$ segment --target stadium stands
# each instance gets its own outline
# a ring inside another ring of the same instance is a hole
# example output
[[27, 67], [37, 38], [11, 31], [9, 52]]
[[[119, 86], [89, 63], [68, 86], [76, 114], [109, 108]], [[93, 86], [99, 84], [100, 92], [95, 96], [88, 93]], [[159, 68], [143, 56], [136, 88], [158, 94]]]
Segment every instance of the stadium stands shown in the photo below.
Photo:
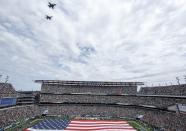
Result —
[[[184, 131], [186, 128], [186, 114], [182, 113], [179, 114], [176, 110], [168, 110], [168, 106], [170, 109], [170, 105], [181, 104], [186, 104], [186, 96], [182, 87], [186, 88], [184, 84], [176, 87], [170, 87], [171, 91], [178, 90], [176, 93], [167, 93], [165, 90], [163, 94], [157, 92], [156, 90], [156, 94], [150, 93], [142, 88], [140, 92], [137, 93], [137, 84], [141, 85], [143, 83], [128, 82], [130, 83], [120, 82], [106, 82], [100, 83], [102, 82], [66, 81], [42, 81], [40, 80], [35, 82], [43, 83], [40, 94], [40, 102], [29, 105], [16, 106], [8, 108], [0, 109], [0, 115], [3, 117], [0, 117], [0, 127], [4, 127], [14, 122], [19, 119], [23, 119], [38, 115], [42, 115], [43, 111], [48, 110], [48, 115], [61, 115], [80, 116], [107, 116], [124, 117], [135, 118], [140, 115], [143, 116], [141, 120], [151, 125], [167, 130], [173, 131], [179, 129], [180, 131]], [[24, 98], [28, 97], [28, 94], [20, 93], [18, 98]], [[182, 94], [178, 93], [182, 90], [183, 92]], [[15, 117], [12, 119], [13, 115]]]
[[140, 94], [149, 95], [171, 95], [182, 96], [186, 96], [186, 84], [181, 84], [183, 85], [177, 85], [167, 86], [151, 87], [142, 87], [138, 93]]
[[39, 92], [37, 91], [18, 91], [17, 94], [17, 103], [18, 105], [31, 104], [37, 103], [40, 101], [38, 100]]
[[22, 120], [28, 118], [35, 117], [33, 116], [39, 115], [38, 111], [37, 106], [31, 105], [25, 105], [23, 106], [17, 106], [6, 108], [0, 109], [0, 127], [5, 127], [9, 125], [18, 121], [18, 120]]
[[0, 83], [0, 108], [8, 106], [11, 106], [16, 105], [16, 92], [13, 86], [9, 83]]
[[[177, 95], [178, 96], [168, 94], [164, 95], [158, 94], [145, 94], [141, 93], [137, 94], [137, 87], [133, 88], [128, 85], [123, 87], [112, 85], [107, 88], [100, 86], [94, 87], [93, 85], [85, 84], [81, 86], [75, 84], [71, 85], [72, 83], [65, 84], [60, 82], [59, 83], [50, 81], [51, 82], [45, 81], [40, 81], [42, 85], [40, 97], [40, 104], [39, 106], [41, 110], [49, 109], [49, 113], [54, 114], [57, 112], [60, 114], [77, 115], [96, 115], [109, 116], [107, 115], [116, 116], [122, 116], [133, 117], [139, 114], [144, 116], [144, 121], [155, 126], [160, 127], [164, 127], [167, 129], [174, 129], [172, 122], [176, 123], [175, 121], [171, 120], [170, 115], [174, 117], [174, 115], [179, 122], [179, 118], [180, 117], [176, 117], [176, 112], [172, 112], [167, 110], [167, 106], [178, 103], [185, 104], [186, 102], [186, 96], [182, 95], [183, 96]], [[149, 117], [154, 118], [159, 118], [152, 122]], [[178, 124], [179, 129], [185, 126]], [[183, 123], [185, 122], [181, 119], [180, 121]], [[121, 105], [117, 105], [118, 102]], [[160, 117], [159, 112], [162, 116]], [[158, 122], [160, 121], [165, 123]]]
[[138, 82], [96, 82], [78, 81], [46, 81], [48, 80], [42, 81], [43, 80], [39, 81], [39, 80], [35, 82], [42, 82], [41, 93], [51, 93], [55, 94], [70, 93], [95, 93], [116, 94], [136, 94], [137, 92], [137, 85], [141, 85], [144, 83]]
[[12, 97], [15, 98], [16, 96], [16, 92], [13, 86], [11, 85], [13, 84], [7, 83], [0, 83], [0, 98], [8, 97]]
[[184, 115], [180, 115], [173, 113], [167, 112], [167, 113], [159, 111], [155, 111], [157, 112], [146, 112], [142, 120], [154, 126], [160, 127], [166, 131], [185, 131], [186, 127], [186, 116]]
[[139, 105], [148, 105], [160, 107], [164, 108], [168, 106], [173, 104], [178, 103], [186, 104], [186, 96], [178, 97], [180, 96], [156, 96], [132, 95], [104, 95], [86, 94], [60, 94], [62, 95], [56, 94], [41, 94], [40, 99], [40, 103], [55, 103], [74, 102], [83, 102], [88, 103], [86, 102], [93, 103], [99, 103], [97, 102], [104, 103], [125, 103]]

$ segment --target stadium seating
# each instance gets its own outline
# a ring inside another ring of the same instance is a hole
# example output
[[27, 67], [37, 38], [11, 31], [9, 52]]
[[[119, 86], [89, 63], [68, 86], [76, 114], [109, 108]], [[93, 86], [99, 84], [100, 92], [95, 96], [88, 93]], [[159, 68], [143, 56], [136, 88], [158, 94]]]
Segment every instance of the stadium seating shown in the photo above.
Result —
[[167, 86], [151, 87], [142, 87], [138, 93], [138, 94], [151, 95], [171, 95], [182, 96], [186, 96], [186, 84], [181, 84], [183, 85], [177, 85]]
[[24, 119], [33, 117], [39, 115], [39, 111], [37, 107], [38, 106], [30, 105], [25, 105], [23, 106], [17, 106], [6, 108], [0, 109], [0, 127], [5, 127], [9, 125], [18, 121], [18, 120], [22, 120]]
[[137, 86], [125, 87], [117, 86], [109, 87], [111, 86], [105, 87], [99, 86], [95, 87], [89, 86], [69, 86], [55, 85], [43, 84], [41, 88], [41, 93], [51, 93], [55, 94], [72, 93], [93, 93], [98, 94], [102, 93], [107, 94], [119, 94], [117, 93], [123, 94], [121, 93], [126, 94], [136, 94], [137, 92]]
[[136, 105], [148, 105], [160, 107], [166, 107], [173, 104], [178, 103], [186, 104], [186, 96], [185, 99], [178, 97], [166, 96], [168, 97], [158, 96], [152, 96], [128, 95], [94, 95], [86, 94], [72, 95], [74, 94], [69, 95], [63, 94], [65, 95], [49, 94], [41, 94], [40, 97], [40, 103], [56, 103], [73, 102], [96, 103], [100, 102], [101, 103], [126, 103]]
[[9, 83], [0, 83], [0, 98], [9, 97], [14, 97], [15, 99], [16, 96], [16, 92], [13, 86]]
[[[40, 98], [40, 102], [35, 104], [31, 105], [16, 106], [8, 108], [0, 109], [0, 126], [4, 127], [20, 119], [30, 118], [37, 115], [42, 115], [43, 111], [47, 109], [49, 115], [58, 115], [83, 116], [107, 116], [122, 117], [135, 118], [140, 115], [143, 116], [141, 120], [147, 123], [156, 127], [160, 127], [166, 130], [175, 131], [173, 130], [179, 129], [182, 131], [186, 128], [186, 114], [177, 114], [176, 111], [170, 111], [166, 109], [167, 106], [172, 105], [178, 103], [182, 104], [186, 104], [186, 95], [184, 94], [185, 90], [185, 85], [175, 86], [166, 87], [171, 90], [166, 92], [166, 88], [159, 89], [163, 91], [162, 95], [160, 91], [145, 91], [147, 89], [143, 89], [136, 95], [136, 87], [130, 89], [130, 86], [124, 89], [118, 86], [101, 87], [101, 86], [96, 87], [88, 86], [63, 86], [59, 84], [52, 85], [48, 84], [43, 84], [41, 89]], [[184, 93], [180, 94], [181, 90]], [[153, 92], [157, 92], [154, 95]], [[20, 97], [26, 97], [25, 95]]]

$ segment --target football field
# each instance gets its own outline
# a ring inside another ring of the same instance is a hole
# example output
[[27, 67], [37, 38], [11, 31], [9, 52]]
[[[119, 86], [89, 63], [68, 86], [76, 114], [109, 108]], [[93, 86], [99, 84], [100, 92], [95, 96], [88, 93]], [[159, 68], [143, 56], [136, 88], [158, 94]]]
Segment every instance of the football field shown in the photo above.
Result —
[[140, 121], [134, 119], [124, 118], [118, 118], [98, 117], [70, 117], [65, 115], [63, 116], [47, 116], [43, 117], [41, 116], [29, 119], [18, 121], [5, 129], [5, 131], [153, 131], [153, 127], [152, 127], [149, 125]]

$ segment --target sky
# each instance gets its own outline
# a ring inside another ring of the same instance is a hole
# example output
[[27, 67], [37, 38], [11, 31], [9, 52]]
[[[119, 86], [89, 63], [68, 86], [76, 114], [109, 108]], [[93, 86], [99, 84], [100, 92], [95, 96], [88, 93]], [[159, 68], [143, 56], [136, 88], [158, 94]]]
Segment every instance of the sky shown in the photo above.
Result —
[[[186, 0], [51, 0], [49, 1], [57, 4], [55, 9], [48, 8], [48, 0], [1, 0], [0, 9], [0, 75], [4, 75], [0, 79], [3, 82], [8, 75], [9, 81], [18, 90], [40, 90], [40, 85], [35, 83], [34, 80], [71, 80], [127, 81], [142, 81], [146, 84], [161, 85], [176, 83], [175, 77], [179, 77], [181, 83], [185, 83], [183, 76], [186, 75]], [[45, 19], [45, 15], [53, 16], [51, 21]]]

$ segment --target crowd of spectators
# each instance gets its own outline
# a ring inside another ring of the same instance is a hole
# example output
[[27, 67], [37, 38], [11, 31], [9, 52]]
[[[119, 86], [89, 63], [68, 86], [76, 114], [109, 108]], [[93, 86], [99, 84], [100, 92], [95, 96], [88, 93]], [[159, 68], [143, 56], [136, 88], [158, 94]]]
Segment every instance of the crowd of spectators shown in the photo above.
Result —
[[[95, 87], [90, 86], [71, 86], [51, 85], [43, 84], [41, 89], [40, 98], [40, 104], [30, 105], [17, 106], [8, 108], [0, 109], [0, 127], [4, 127], [18, 120], [32, 117], [37, 115], [42, 114], [43, 111], [48, 110], [48, 113], [52, 115], [75, 115], [73, 116], [82, 115], [89, 115], [125, 117], [134, 117], [141, 115], [143, 121], [154, 126], [161, 127], [166, 129], [172, 131], [176, 129], [180, 129], [180, 131], [185, 131], [182, 129], [186, 129], [186, 114], [179, 115], [174, 112], [166, 111], [161, 109], [166, 109], [167, 106], [172, 105], [178, 103], [182, 104], [186, 104], [186, 90], [186, 85], [174, 86], [159, 88], [161, 87], [147, 88], [142, 88], [137, 95], [137, 87], [134, 86], [130, 87], [118, 87], [120, 86], [112, 87], [103, 87], [99, 86]], [[0, 85], [0, 89], [2, 94], [16, 94], [15, 89], [9, 84], [5, 87]], [[114, 106], [104, 104], [106, 103], [121, 103], [128, 104], [128, 106]], [[145, 105], [149, 106], [148, 108], [137, 106], [130, 106], [132, 105]], [[59, 104], [62, 103], [73, 103], [86, 103], [88, 104]], [[102, 105], [95, 105], [91, 103], [105, 103]], [[20, 93], [20, 97], [25, 97], [24, 93]], [[159, 95], [175, 95], [173, 96], [157, 96]], [[89, 94], [78, 94], [81, 93], [86, 93], [89, 92]], [[100, 95], [104, 93], [108, 95]], [[76, 94], [70, 94], [72, 93], [78, 93]], [[4, 96], [0, 94], [0, 97]], [[120, 95], [124, 93], [126, 95]], [[149, 95], [155, 95], [153, 96], [147, 96]], [[48, 104], [52, 102], [54, 104]], [[178, 97], [181, 95], [183, 97]], [[112, 95], [117, 94], [119, 95]]]
[[9, 97], [16, 97], [16, 92], [13, 86], [11, 85], [13, 84], [7, 83], [0, 83], [0, 98]]
[[[40, 97], [40, 102], [52, 103], [56, 103], [48, 106], [45, 104], [39, 107], [42, 112], [45, 108], [49, 109], [49, 113], [54, 114], [57, 112], [58, 115], [64, 114], [73, 115], [88, 115], [115, 116], [122, 117], [120, 116], [129, 117], [134, 117], [138, 115], [144, 116], [142, 120], [154, 126], [161, 127], [167, 130], [174, 131], [172, 130], [179, 129], [181, 130], [185, 129], [186, 123], [185, 118], [186, 120], [186, 115], [179, 116], [174, 112], [163, 111], [157, 108], [166, 109], [167, 106], [172, 105], [177, 103], [186, 104], [186, 97], [183, 97], [185, 92], [185, 85], [166, 87], [160, 88], [162, 87], [156, 87], [154, 92], [154, 88], [142, 88], [137, 95], [136, 87], [106, 87], [78, 87], [74, 86], [68, 87], [70, 86], [47, 85], [43, 84]], [[122, 103], [132, 105], [142, 105], [153, 106], [158, 107], [153, 109], [148, 108], [148, 110], [145, 108], [141, 108], [132, 106], [128, 107], [127, 106], [123, 107], [119, 107], [115, 106], [110, 107], [105, 105], [103, 106], [94, 106], [90, 104], [92, 103]], [[71, 103], [75, 102], [78, 103], [91, 103], [83, 106], [76, 104], [78, 105], [68, 104], [70, 105], [64, 104], [61, 105], [57, 103]], [[80, 94], [76, 95], [70, 94], [63, 94], [66, 93], [85, 93], [88, 92], [91, 94]], [[125, 95], [100, 95], [101, 93], [110, 94], [127, 94]], [[175, 95], [173, 96], [165, 96], [167, 95]], [[149, 96], [153, 94], [155, 96]], [[157, 96], [161, 94], [163, 96]]]
[[149, 95], [173, 95], [182, 96], [186, 96], [186, 84], [182, 84], [180, 85], [176, 85], [166, 86], [150, 87], [142, 87], [138, 93], [140, 94]]
[[22, 120], [28, 118], [35, 117], [33, 116], [39, 115], [38, 112], [39, 114], [38, 109], [38, 107], [34, 105], [25, 105], [23, 106], [17, 106], [6, 108], [0, 109], [0, 125], [1, 129], [3, 127], [5, 127], [9, 125], [18, 121], [18, 120]]
[[55, 104], [57, 105], [42, 105], [38, 106], [36, 105], [18, 106], [5, 109], [0, 109], [0, 127], [4, 127], [9, 125], [19, 120], [33, 117], [37, 115], [41, 115], [47, 108], [49, 116], [50, 115], [61, 115], [80, 116], [78, 115], [84, 116], [88, 115], [97, 116], [104, 116], [121, 117], [125, 117], [136, 118], [140, 115], [143, 116], [141, 120], [147, 123], [156, 127], [160, 127], [165, 129], [166, 130], [170, 131], [177, 130], [184, 131], [185, 128], [186, 130], [186, 115], [184, 114], [178, 114], [171, 112], [154, 109], [135, 107], [126, 107], [128, 106], [122, 107], [101, 105], [99, 105], [93, 106], [95, 105], [59, 105]]
[[75, 102], [94, 103], [127, 103], [133, 105], [147, 105], [154, 106], [162, 108], [166, 107], [173, 104], [178, 103], [186, 104], [186, 96], [185, 98], [173, 97], [166, 97], [150, 96], [146, 96], [128, 95], [107, 95], [92, 95], [88, 94], [84, 95], [83, 94], [79, 95], [65, 95], [47, 94], [40, 94], [40, 102], [51, 103], [58, 103], [71, 102]]
[[150, 124], [150, 125], [158, 127], [167, 131], [185, 131], [186, 127], [186, 115], [184, 114], [178, 114], [170, 112], [165, 112], [158, 111], [154, 112], [147, 112], [145, 113], [143, 119], [142, 117], [142, 121], [143, 121]]
[[41, 88], [41, 93], [52, 93], [56, 94], [71, 93], [85, 93], [87, 92], [92, 93], [96, 93], [100, 94], [98, 93], [113, 94], [136, 94], [137, 92], [137, 86], [125, 86], [127, 87], [116, 86], [110, 87], [112, 86], [94, 86], [96, 87], [90, 86], [75, 86], [77, 85], [71, 86], [58, 85], [54, 84], [56, 85], [48, 84], [43, 84]]

